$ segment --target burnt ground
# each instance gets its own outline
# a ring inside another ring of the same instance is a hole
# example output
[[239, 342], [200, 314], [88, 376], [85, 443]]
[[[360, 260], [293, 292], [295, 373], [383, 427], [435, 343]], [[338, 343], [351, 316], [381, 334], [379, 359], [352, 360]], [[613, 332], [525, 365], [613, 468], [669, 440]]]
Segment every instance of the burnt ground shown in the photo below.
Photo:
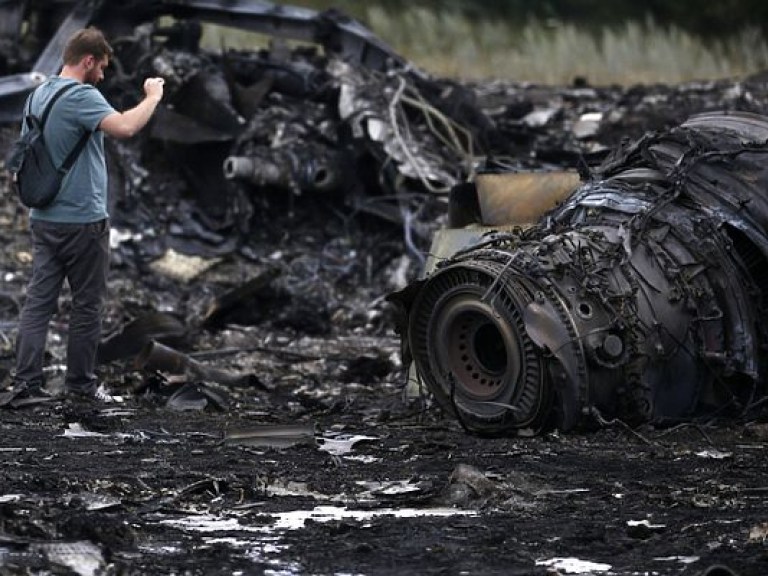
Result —
[[[128, 574], [598, 574], [698, 574], [711, 565], [725, 565], [741, 574], [766, 574], [765, 424], [686, 426], [666, 431], [646, 429], [631, 432], [619, 426], [581, 435], [485, 440], [464, 434], [459, 427], [415, 406], [402, 405], [397, 382], [341, 385], [330, 375], [310, 388], [321, 396], [337, 398], [328, 407], [315, 406], [307, 397], [297, 402], [295, 385], [281, 386], [266, 401], [251, 390], [237, 390], [237, 402], [227, 412], [183, 414], [132, 397], [116, 411], [57, 404], [3, 413], [2, 531], [5, 573], [35, 573], [50, 566], [52, 542], [93, 543], [103, 555], [107, 573]], [[319, 437], [365, 436], [345, 455], [333, 455], [308, 440], [281, 449], [227, 444], [221, 440], [231, 427], [312, 421]], [[280, 521], [295, 512], [315, 512], [301, 527], [288, 528]], [[583, 564], [557, 571], [541, 564], [560, 558], [577, 558]], [[81, 428], [99, 434], [93, 437], [67, 437], [67, 431]], [[73, 547], [71, 558], [94, 557], [95, 551]], [[434, 508], [451, 510], [450, 516], [429, 516]], [[425, 517], [397, 517], [396, 511]]]
[[[442, 414], [427, 398], [406, 396], [398, 342], [383, 296], [398, 285], [397, 275], [415, 273], [402, 258], [401, 230], [343, 217], [335, 207], [303, 198], [291, 219], [265, 217], [246, 250], [205, 261], [211, 267], [189, 275], [134, 264], [134, 256], [155, 237], [151, 230], [137, 230], [116, 249], [105, 330], [112, 335], [143, 314], [163, 314], [180, 322], [167, 341], [197, 363], [179, 374], [137, 369], [134, 356], [144, 342], [128, 336], [101, 369], [102, 378], [123, 401], [106, 407], [60, 399], [0, 409], [0, 574], [559, 574], [758, 575], [768, 573], [767, 418], [755, 411], [750, 421], [705, 421], [669, 427], [630, 428], [620, 422], [603, 422], [576, 434], [487, 439], [466, 434], [456, 421]], [[722, 99], [734, 86], [704, 85], [677, 90], [661, 87], [652, 99], [645, 90], [543, 94], [559, 103], [555, 115], [567, 121], [575, 98], [604, 110], [632, 109], [609, 127], [612, 140], [683, 118]], [[30, 266], [25, 218], [5, 189], [0, 228], [3, 244], [1, 365], [7, 385], [12, 364], [15, 321]], [[61, 385], [67, 310], [66, 300], [52, 329], [47, 387], [55, 393]], [[524, 138], [545, 143], [548, 151], [569, 149], [558, 138], [562, 123], [532, 137], [530, 125], [514, 124]], [[239, 294], [236, 289], [255, 277], [266, 280]], [[211, 367], [243, 378], [224, 378], [204, 372]], [[760, 111], [762, 99], [750, 96], [748, 109]], [[515, 101], [528, 98], [522, 89]]]

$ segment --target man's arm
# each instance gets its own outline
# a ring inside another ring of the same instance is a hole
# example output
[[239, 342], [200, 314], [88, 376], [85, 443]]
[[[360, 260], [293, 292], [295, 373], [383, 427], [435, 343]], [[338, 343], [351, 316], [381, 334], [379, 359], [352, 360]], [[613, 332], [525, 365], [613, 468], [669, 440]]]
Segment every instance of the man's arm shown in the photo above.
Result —
[[136, 106], [122, 113], [116, 112], [108, 115], [99, 123], [99, 128], [110, 136], [120, 139], [130, 138], [140, 131], [148, 122], [155, 110], [163, 95], [163, 78], [148, 78], [144, 84], [145, 98]]

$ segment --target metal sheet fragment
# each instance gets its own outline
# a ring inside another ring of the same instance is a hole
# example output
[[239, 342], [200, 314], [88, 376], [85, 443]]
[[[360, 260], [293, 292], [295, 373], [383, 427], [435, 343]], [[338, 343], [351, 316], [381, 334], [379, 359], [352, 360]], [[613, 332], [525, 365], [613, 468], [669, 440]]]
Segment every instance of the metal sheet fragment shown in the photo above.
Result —
[[244, 428], [232, 428], [227, 430], [224, 436], [224, 443], [230, 445], [240, 445], [281, 449], [301, 444], [316, 445], [316, 434], [314, 424], [297, 424], [295, 425], [261, 425]]

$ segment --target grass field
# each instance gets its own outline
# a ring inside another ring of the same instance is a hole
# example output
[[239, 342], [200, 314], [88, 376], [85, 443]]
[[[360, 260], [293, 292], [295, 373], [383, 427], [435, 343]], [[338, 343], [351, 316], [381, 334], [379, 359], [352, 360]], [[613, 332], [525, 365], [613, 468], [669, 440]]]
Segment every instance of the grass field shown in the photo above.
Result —
[[[433, 74], [470, 80], [499, 78], [550, 84], [569, 84], [576, 76], [585, 78], [592, 84], [676, 83], [685, 81], [744, 76], [768, 68], [768, 45], [757, 28], [745, 29], [729, 38], [706, 41], [678, 28], [661, 26], [652, 21], [627, 22], [617, 27], [589, 30], [565, 22], [531, 21], [524, 24], [509, 21], [471, 20], [455, 12], [437, 12], [414, 6], [395, 12], [387, 9], [384, 2], [365, 3], [341, 0], [333, 4], [361, 21], [399, 53]], [[241, 48], [264, 44], [265, 40], [248, 33], [225, 31], [210, 26], [204, 39], [209, 46]], [[321, 0], [298, 0], [295, 4], [322, 10], [329, 4]]]

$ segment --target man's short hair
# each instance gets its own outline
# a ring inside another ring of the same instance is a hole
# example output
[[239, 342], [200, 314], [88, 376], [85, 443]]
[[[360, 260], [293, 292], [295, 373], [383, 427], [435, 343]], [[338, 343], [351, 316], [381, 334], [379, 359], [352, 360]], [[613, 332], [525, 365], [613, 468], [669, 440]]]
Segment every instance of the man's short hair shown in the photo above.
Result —
[[100, 30], [92, 26], [80, 30], [74, 33], [68, 40], [64, 48], [63, 59], [64, 64], [69, 65], [75, 65], [79, 63], [81, 59], [89, 55], [93, 55], [99, 61], [106, 57], [111, 58], [113, 54], [113, 50]]

